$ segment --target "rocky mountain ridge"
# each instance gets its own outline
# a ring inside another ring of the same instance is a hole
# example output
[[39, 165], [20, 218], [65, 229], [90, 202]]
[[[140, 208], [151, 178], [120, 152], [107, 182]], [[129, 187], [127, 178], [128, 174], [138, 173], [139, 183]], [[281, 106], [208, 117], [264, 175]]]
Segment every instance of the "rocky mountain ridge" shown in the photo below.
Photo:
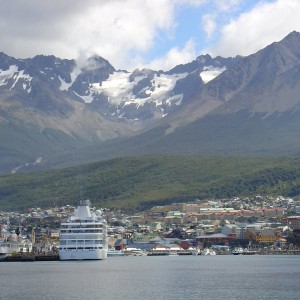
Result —
[[[116, 69], [106, 60], [98, 56], [90, 57], [84, 65], [72, 60], [65, 60], [50, 56], [37, 56], [31, 59], [18, 60], [0, 52], [0, 137], [3, 142], [0, 148], [2, 171], [7, 171], [25, 163], [46, 160], [51, 161], [45, 167], [51, 167], [63, 159], [68, 164], [103, 159], [125, 155], [137, 155], [151, 153], [172, 152], [185, 154], [220, 155], [253, 154], [287, 154], [277, 145], [284, 143], [292, 155], [300, 153], [300, 146], [295, 138], [298, 133], [298, 120], [300, 81], [300, 33], [293, 32], [281, 41], [275, 43], [247, 57], [224, 58], [220, 57], [213, 58], [208, 55], [200, 56], [190, 63], [177, 66], [166, 72], [143, 69], [130, 72]], [[251, 131], [251, 144], [248, 148], [246, 138]], [[275, 139], [276, 143], [264, 144], [267, 138]], [[261, 124], [261, 131], [256, 125]], [[233, 147], [236, 142], [240, 147]]]

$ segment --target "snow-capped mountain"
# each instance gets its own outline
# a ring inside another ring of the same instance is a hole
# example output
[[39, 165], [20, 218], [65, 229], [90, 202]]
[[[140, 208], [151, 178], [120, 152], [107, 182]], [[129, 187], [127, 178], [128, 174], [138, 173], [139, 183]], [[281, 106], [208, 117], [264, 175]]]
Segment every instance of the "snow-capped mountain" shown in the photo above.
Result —
[[280, 42], [274, 43], [256, 53], [246, 57], [225, 58], [219, 57], [213, 58], [208, 55], [200, 56], [190, 63], [179, 65], [166, 72], [145, 69], [132, 71], [116, 70], [107, 60], [95, 55], [84, 62], [40, 55], [30, 59], [17, 59], [0, 52], [0, 171], [7, 172], [24, 165], [31, 166], [41, 165], [45, 167], [62, 166], [128, 155], [168, 152], [209, 155], [281, 155], [285, 154], [298, 155], [300, 151], [299, 137], [300, 75], [300, 33], [293, 32]]
[[[122, 70], [115, 70], [109, 63], [98, 57], [94, 57], [89, 59], [87, 67], [79, 71], [71, 73], [77, 75], [76, 79], [72, 82], [62, 82], [60, 89], [64, 89], [77, 95], [87, 104], [91, 105], [94, 109], [105, 115], [105, 117], [113, 120], [120, 119], [124, 119], [130, 121], [139, 121], [157, 119], [164, 117], [182, 103], [185, 98], [189, 97], [191, 93], [198, 90], [204, 84], [216, 77], [226, 69], [226, 67], [232, 63], [233, 59], [213, 59], [207, 55], [196, 59], [192, 68], [189, 66], [170, 70], [169, 72], [157, 71], [146, 69], [130, 72]], [[187, 90], [185, 82], [190, 81], [194, 76], [193, 86], [189, 86], [190, 90]]]
[[[53, 104], [54, 98], [60, 94], [71, 98], [82, 103], [86, 107], [90, 107], [104, 117], [110, 120], [122, 119], [130, 121], [158, 119], [164, 117], [204, 84], [216, 77], [232, 64], [234, 59], [212, 58], [208, 55], [199, 57], [190, 64], [178, 66], [167, 72], [143, 69], [131, 72], [120, 70], [115, 70], [105, 59], [95, 56], [88, 59], [83, 66], [79, 66], [74, 60], [64, 60], [51, 56], [37, 56], [32, 59], [19, 60], [0, 53], [0, 94], [17, 94], [28, 99], [33, 99], [27, 104], [45, 110]], [[48, 94], [45, 100], [45, 90]]]
[[[131, 72], [116, 69], [106, 60], [98, 56], [89, 57], [84, 63], [50, 56], [39, 55], [31, 59], [17, 59], [0, 52], [0, 124], [1, 128], [0, 137], [3, 142], [0, 151], [3, 155], [3, 165], [11, 166], [10, 159], [6, 159], [5, 155], [21, 157], [17, 164], [32, 163], [46, 154], [67, 151], [87, 146], [99, 142], [121, 137], [132, 136], [175, 110], [190, 99], [192, 95], [198, 92], [205, 83], [219, 75], [229, 66], [234, 63], [235, 59], [212, 58], [208, 55], [199, 57], [194, 61], [188, 64], [178, 66], [168, 72], [148, 70], [135, 70]], [[30, 136], [31, 143], [26, 139]], [[33, 150], [31, 144], [36, 144]], [[21, 158], [25, 153], [26, 159]], [[19, 153], [22, 147], [23, 153]]]

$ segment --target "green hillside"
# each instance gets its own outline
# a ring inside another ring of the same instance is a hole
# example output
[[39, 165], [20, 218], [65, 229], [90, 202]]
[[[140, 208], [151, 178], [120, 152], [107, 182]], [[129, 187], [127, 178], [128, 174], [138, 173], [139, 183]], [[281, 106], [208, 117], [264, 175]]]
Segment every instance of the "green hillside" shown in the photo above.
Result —
[[300, 158], [257, 158], [249, 157], [245, 158], [205, 157], [166, 155], [152, 156], [122, 158], [64, 169], [47, 171], [39, 173], [5, 175], [0, 177], [0, 210], [17, 210], [33, 207], [47, 207], [55, 205], [77, 204], [79, 200], [89, 198], [94, 205], [105, 207], [114, 207], [125, 208], [130, 211], [142, 209], [155, 205], [160, 205], [175, 202], [192, 201], [196, 199], [204, 199], [221, 198], [244, 195], [266, 194], [273, 195], [280, 195], [296, 197], [300, 194]]

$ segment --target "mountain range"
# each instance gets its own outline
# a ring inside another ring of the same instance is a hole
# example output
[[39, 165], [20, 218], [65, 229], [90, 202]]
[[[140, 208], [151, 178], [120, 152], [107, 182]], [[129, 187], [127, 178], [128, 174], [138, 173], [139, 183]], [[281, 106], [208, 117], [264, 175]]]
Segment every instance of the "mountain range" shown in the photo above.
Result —
[[78, 61], [40, 55], [33, 58], [19, 60], [0, 52], [0, 172], [5, 173], [68, 166], [116, 157], [162, 153], [192, 154], [210, 156], [297, 156], [300, 152], [300, 51], [300, 33], [292, 32], [280, 42], [276, 42], [249, 56], [228, 58], [201, 55], [190, 63], [179, 65], [168, 71], [143, 69], [131, 71], [117, 70], [104, 58], [97, 56], [91, 57], [85, 61]]

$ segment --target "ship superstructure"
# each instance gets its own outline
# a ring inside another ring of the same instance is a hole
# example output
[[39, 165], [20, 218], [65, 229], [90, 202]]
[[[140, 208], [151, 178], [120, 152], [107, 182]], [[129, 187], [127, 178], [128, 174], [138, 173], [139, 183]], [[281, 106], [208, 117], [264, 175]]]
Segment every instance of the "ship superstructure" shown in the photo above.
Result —
[[101, 210], [96, 210], [94, 213], [90, 208], [88, 199], [79, 205], [74, 215], [68, 218], [67, 222], [61, 224], [59, 248], [59, 256], [60, 260], [99, 260], [107, 258], [108, 243], [107, 242], [107, 222], [102, 216]]

